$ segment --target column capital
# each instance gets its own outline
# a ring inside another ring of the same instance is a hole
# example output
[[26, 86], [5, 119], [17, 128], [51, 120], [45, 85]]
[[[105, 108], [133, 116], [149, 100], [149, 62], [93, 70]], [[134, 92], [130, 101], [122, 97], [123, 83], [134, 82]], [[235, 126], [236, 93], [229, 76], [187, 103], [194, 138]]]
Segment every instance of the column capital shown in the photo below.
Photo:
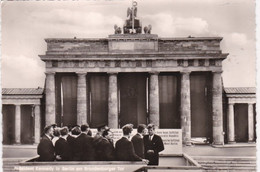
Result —
[[160, 72], [158, 71], [150, 71], [149, 74], [152, 75], [159, 75]]
[[222, 74], [224, 72], [222, 70], [218, 70], [216, 71], [212, 71], [213, 74]]
[[228, 103], [228, 105], [230, 105], [234, 106], [236, 104], [232, 102], [233, 103]]
[[256, 103], [250, 102], [246, 104], [250, 105], [254, 105]]
[[46, 72], [45, 71], [45, 75], [55, 75], [56, 72], [50, 71]]
[[21, 104], [17, 103], [13, 104], [16, 106], [21, 106]]
[[190, 75], [191, 71], [180, 71], [181, 75], [182, 74]]
[[87, 72], [76, 72], [77, 75], [79, 76], [79, 75], [83, 76], [87, 75]]
[[107, 72], [108, 75], [118, 75], [118, 72]]

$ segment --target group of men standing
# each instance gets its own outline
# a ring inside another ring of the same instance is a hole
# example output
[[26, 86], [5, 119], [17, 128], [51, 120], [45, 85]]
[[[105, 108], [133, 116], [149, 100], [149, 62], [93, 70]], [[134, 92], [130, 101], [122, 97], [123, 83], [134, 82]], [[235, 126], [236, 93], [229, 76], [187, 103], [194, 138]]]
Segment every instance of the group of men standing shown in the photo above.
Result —
[[[127, 124], [122, 127], [123, 137], [118, 140], [114, 145], [113, 140], [113, 134], [109, 127], [105, 126], [101, 126], [96, 130], [98, 130], [97, 134], [93, 137], [88, 123], [80, 126], [76, 126], [69, 131], [68, 127], [64, 127], [59, 129], [52, 125], [44, 128], [44, 133], [39, 144], [37, 148], [37, 152], [39, 156], [39, 161], [109, 161], [143, 161], [149, 165], [159, 165], [159, 154], [164, 148], [163, 142], [160, 136], [155, 134], [155, 127], [152, 123], [147, 126], [143, 124], [138, 125], [137, 134], [133, 136], [131, 140], [130, 140], [133, 129], [133, 124]], [[54, 134], [56, 135], [54, 138]]]

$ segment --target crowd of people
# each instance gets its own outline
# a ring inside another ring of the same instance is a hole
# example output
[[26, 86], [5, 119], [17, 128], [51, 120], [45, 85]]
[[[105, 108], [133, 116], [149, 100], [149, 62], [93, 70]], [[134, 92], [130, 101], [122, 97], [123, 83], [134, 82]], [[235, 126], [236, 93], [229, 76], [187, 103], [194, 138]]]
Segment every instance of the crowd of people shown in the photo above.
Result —
[[137, 134], [131, 138], [131, 134], [133, 130], [133, 124], [127, 124], [122, 127], [123, 135], [114, 145], [113, 138], [113, 133], [108, 126], [104, 125], [97, 128], [97, 132], [95, 136], [92, 136], [92, 133], [88, 124], [84, 124], [80, 126], [70, 127], [66, 127], [58, 128], [56, 124], [44, 127], [44, 133], [37, 148], [37, 152], [39, 156], [39, 161], [143, 161], [149, 165], [159, 165], [159, 153], [165, 149], [161, 137], [155, 134], [155, 127], [152, 123], [147, 126], [143, 124], [139, 124], [137, 130]]

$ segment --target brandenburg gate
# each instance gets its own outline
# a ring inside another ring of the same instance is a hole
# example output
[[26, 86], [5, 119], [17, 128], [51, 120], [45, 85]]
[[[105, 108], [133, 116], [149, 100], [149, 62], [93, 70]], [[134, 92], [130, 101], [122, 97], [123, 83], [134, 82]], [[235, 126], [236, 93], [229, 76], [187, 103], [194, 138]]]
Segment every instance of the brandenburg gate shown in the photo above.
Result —
[[151, 33], [151, 26], [145, 27], [142, 34], [142, 27], [132, 7], [129, 12], [130, 18], [126, 20], [122, 33], [121, 28], [115, 26], [115, 34], [110, 35], [106, 38], [86, 39], [76, 38], [51, 38], [45, 39], [47, 46], [46, 54], [39, 56], [46, 64], [46, 81], [45, 92], [46, 96], [45, 125], [56, 123], [60, 126], [88, 123], [93, 128], [105, 123], [112, 128], [119, 128], [128, 123], [132, 123], [135, 127], [140, 123], [153, 123], [159, 128], [182, 128], [183, 144], [190, 144], [191, 137], [205, 137], [210, 139], [213, 144], [224, 144], [223, 125], [223, 110], [222, 93], [223, 89], [222, 78], [222, 61], [229, 55], [222, 53], [220, 47], [221, 37], [200, 37], [164, 38]]

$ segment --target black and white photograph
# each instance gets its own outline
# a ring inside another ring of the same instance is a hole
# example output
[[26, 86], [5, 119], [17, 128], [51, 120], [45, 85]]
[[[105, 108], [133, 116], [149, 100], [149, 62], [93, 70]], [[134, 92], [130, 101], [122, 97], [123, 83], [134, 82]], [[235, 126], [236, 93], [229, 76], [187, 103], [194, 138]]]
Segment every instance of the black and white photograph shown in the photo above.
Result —
[[86, 172], [190, 172], [233, 172], [238, 171], [253, 172], [257, 171], [257, 80], [257, 31], [256, 9], [257, 5], [255, 0], [76, 0], [15, 0], [1, 0], [1, 61], [2, 163], [2, 172]]

